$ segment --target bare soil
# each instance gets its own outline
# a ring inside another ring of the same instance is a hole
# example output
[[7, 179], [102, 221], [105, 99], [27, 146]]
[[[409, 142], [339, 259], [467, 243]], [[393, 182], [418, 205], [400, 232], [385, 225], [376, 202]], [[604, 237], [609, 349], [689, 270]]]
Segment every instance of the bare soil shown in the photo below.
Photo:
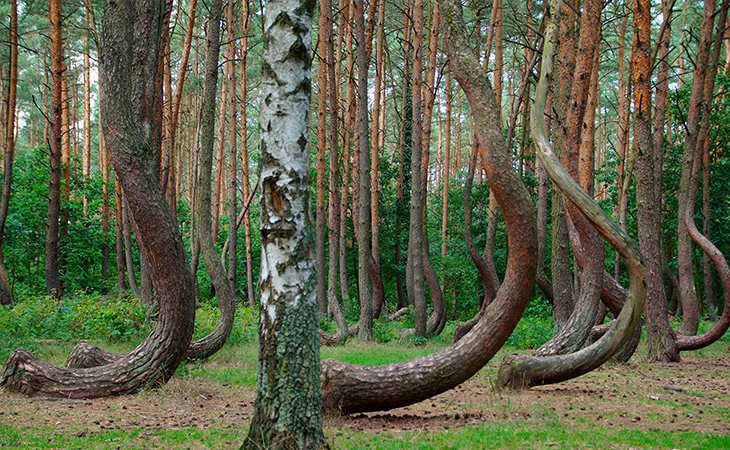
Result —
[[[593, 426], [648, 430], [691, 431], [730, 434], [730, 354], [710, 357], [686, 354], [680, 364], [648, 365], [636, 356], [639, 361], [628, 365], [610, 364], [578, 379], [556, 385], [534, 388], [527, 391], [496, 392], [491, 384], [499, 359], [493, 360], [480, 374], [457, 388], [421, 403], [383, 413], [358, 414], [344, 417], [326, 417], [325, 427], [369, 432], [447, 429], [486, 422], [531, 422], [537, 424], [558, 421], [564, 426], [582, 428]], [[176, 378], [163, 388], [131, 396], [92, 400], [54, 400], [35, 398], [0, 391], [0, 422], [18, 427], [53, 426], [57, 432], [75, 433], [79, 436], [101, 430], [136, 428], [146, 431], [194, 427], [240, 428], [247, 425], [253, 410], [254, 388], [228, 385], [202, 378]]]

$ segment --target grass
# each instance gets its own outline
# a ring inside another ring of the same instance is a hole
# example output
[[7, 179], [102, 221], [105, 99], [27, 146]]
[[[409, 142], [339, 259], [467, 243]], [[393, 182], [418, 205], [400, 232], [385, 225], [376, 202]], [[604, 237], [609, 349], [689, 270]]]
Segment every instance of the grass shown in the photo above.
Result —
[[[412, 414], [410, 425], [393, 429], [386, 415], [369, 423], [369, 418], [328, 421], [325, 430], [329, 445], [335, 449], [368, 449], [597, 448], [730, 448], [730, 427], [720, 427], [711, 433], [692, 431], [688, 414], [699, 420], [710, 416], [718, 423], [730, 423], [730, 408], [725, 408], [729, 395], [695, 386], [691, 379], [704, 376], [722, 379], [728, 370], [707, 365], [652, 366], [646, 363], [646, 349], [643, 343], [629, 366], [609, 365], [588, 375], [589, 381], [578, 387], [563, 388], [570, 396], [563, 397], [551, 391], [532, 391], [528, 394], [505, 394], [493, 392], [489, 386], [502, 355], [539, 346], [553, 332], [546, 321], [534, 318], [523, 318], [509, 342], [476, 377], [476, 389], [438, 401]], [[65, 448], [78, 449], [132, 448], [234, 448], [242, 442], [248, 428], [257, 370], [256, 315], [252, 309], [243, 309], [230, 342], [216, 355], [204, 363], [184, 363], [178, 368], [174, 382], [159, 390], [147, 390], [129, 399], [138, 404], [151, 404], [153, 419], [123, 424], [122, 417], [142, 414], [125, 408], [124, 399], [86, 406], [75, 404], [75, 419], [66, 416], [65, 403], [10, 397], [0, 391], [0, 448]], [[402, 362], [434, 353], [448, 346], [455, 324], [449, 323], [443, 336], [423, 342], [362, 342], [356, 339], [341, 347], [322, 348], [321, 357], [366, 366]], [[77, 336], [73, 334], [42, 339], [37, 336], [17, 334], [11, 344], [7, 339], [0, 351], [8, 353], [16, 343], [25, 344], [40, 356], [54, 364], [61, 365], [75, 344]], [[115, 321], [108, 327], [97, 324], [91, 342], [108, 350], [122, 352], [132, 349], [145, 336], [137, 334], [124, 338], [103, 339], [104, 330], [126, 329], [130, 326], [115, 314]], [[630, 406], [617, 405], [612, 399], [594, 403], [592, 397], [574, 398], [585, 387], [615, 393], [619, 400], [638, 391]], [[689, 353], [696, 361], [726, 359], [730, 340], [726, 334], [722, 342], [700, 351]], [[216, 310], [201, 309], [195, 335], [200, 337], [216, 324]], [[485, 417], [469, 421], [443, 422], [439, 414], [454, 416], [455, 412], [478, 409], [488, 412]], [[220, 416], [203, 412], [195, 402], [210, 395], [218, 402], [228, 403]], [[662, 390], [663, 378], [682, 377], [681, 372], [692, 369], [694, 375], [684, 375], [685, 389], [680, 392]], [[69, 323], [77, 323], [90, 306], [79, 302], [63, 313]], [[19, 318], [29, 324], [53, 308], [39, 304]], [[186, 408], [185, 417], [195, 419], [184, 423], [164, 420], [177, 407]], [[7, 326], [4, 337], [13, 338], [9, 324], [21, 329], [18, 319], [7, 312], [0, 319]], [[685, 418], [685, 425], [672, 428], [665, 419], [673, 413]], [[397, 336], [398, 325], [388, 324], [380, 328], [381, 336]], [[116, 418], [115, 427], [102, 426], [91, 418], [92, 414], [104, 418]], [[641, 427], [628, 422], [635, 414], [641, 414]], [[582, 412], [581, 402], [591, 402], [592, 412]], [[240, 421], [222, 417], [244, 412]], [[175, 404], [176, 398], [189, 395], [190, 401]], [[634, 405], [642, 412], [631, 411]]]

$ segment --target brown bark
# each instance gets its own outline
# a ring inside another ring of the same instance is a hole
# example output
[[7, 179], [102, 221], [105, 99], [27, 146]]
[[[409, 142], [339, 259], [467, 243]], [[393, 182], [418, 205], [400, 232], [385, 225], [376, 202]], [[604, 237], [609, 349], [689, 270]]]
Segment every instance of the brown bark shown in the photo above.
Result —
[[[190, 344], [185, 356], [190, 359], [204, 359], [212, 355], [222, 347], [231, 331], [233, 325], [236, 304], [235, 291], [215, 248], [215, 237], [212, 233], [212, 226], [210, 213], [211, 201], [211, 173], [213, 166], [213, 154], [215, 143], [215, 112], [220, 40], [220, 30], [222, 10], [222, 0], [214, 0], [211, 4], [208, 24], [204, 73], [203, 97], [201, 106], [200, 133], [200, 158], [197, 182], [198, 186], [197, 194], [198, 212], [197, 218], [198, 228], [198, 240], [207, 271], [215, 288], [220, 310], [220, 319], [215, 329], [207, 336]], [[229, 84], [235, 87], [235, 80], [229, 80]], [[235, 229], [235, 216], [230, 228]], [[235, 98], [235, 92], [231, 92], [231, 97]], [[229, 9], [228, 15], [232, 15], [232, 9]], [[229, 70], [233, 68], [230, 60]], [[222, 121], [219, 126], [224, 127]], [[231, 27], [233, 21], [229, 20]], [[231, 116], [231, 121], [235, 122]]]
[[[157, 67], [161, 29], [161, 5], [150, 2], [138, 5], [111, 3], [107, 5], [104, 17], [100, 74], [100, 82], [104, 87], [101, 106], [105, 122], [105, 135], [118, 176], [126, 192], [136, 231], [141, 238], [141, 256], [149, 261], [159, 300], [160, 318], [157, 326], [147, 339], [128, 355], [115, 363], [88, 369], [70, 369], [54, 367], [22, 350], [16, 350], [10, 357], [0, 378], [0, 386], [27, 394], [66, 398], [89, 398], [132, 393], [146, 386], [159, 386], [171, 377], [182, 358], [193, 331], [194, 301], [192, 289], [192, 276], [189, 270], [182, 241], [172, 217], [166, 207], [154, 173], [149, 132], [152, 102], [145, 101], [155, 96], [153, 81]], [[138, 56], [127, 61], [114, 57], [121, 54]]]
[[[717, 31], [715, 35], [713, 51], [708, 68], [709, 72], [705, 81], [703, 93], [704, 98], [702, 123], [697, 138], [697, 146], [693, 159], [688, 162], [693, 168], [692, 176], [693, 180], [688, 193], [689, 202], [682, 218], [685, 226], [690, 237], [714, 263], [722, 284], [725, 304], [721, 317], [711, 329], [699, 336], [677, 336], [677, 345], [680, 351], [685, 350], [693, 350], [705, 347], [723, 336], [730, 326], [730, 296], [730, 268], [724, 255], [708, 238], [699, 231], [694, 221], [694, 202], [696, 195], [698, 179], [702, 166], [699, 158], [703, 152], [705, 142], [709, 142], [710, 115], [721, 45], [721, 41], [727, 20], [729, 1], [724, 0], [718, 18]], [[705, 217], [706, 222], [710, 219]]]
[[233, 297], [232, 302], [236, 302], [238, 225], [237, 218], [237, 174], [238, 170], [237, 143], [237, 108], [236, 81], [236, 45], [234, 29], [235, 24], [234, 1], [229, 0], [226, 10], [226, 61], [229, 67], [227, 78], [229, 93], [229, 105], [228, 167], [229, 171], [227, 192], [228, 200], [228, 221], [229, 225], [228, 236], [226, 243], [228, 252], [228, 280], [232, 290]]
[[325, 201], [325, 195], [327, 132], [327, 106], [328, 68], [326, 59], [327, 35], [327, 13], [331, 14], [331, 4], [327, 10], [326, 5], [320, 4], [318, 23], [319, 36], [317, 40], [318, 44], [317, 51], [318, 66], [317, 79], [317, 138], [316, 213], [316, 241], [315, 245], [316, 251], [316, 294], [320, 317], [327, 317], [328, 303], [326, 293], [325, 268], [325, 216], [326, 212]]
[[[553, 300], [554, 327], [556, 335], [569, 319], [574, 307], [573, 282], [573, 272], [570, 265], [570, 240], [568, 234], [566, 211], [563, 196], [558, 189], [553, 189], [552, 196], [552, 228], [551, 265]], [[556, 117], [556, 121], [550, 125], [554, 128], [555, 149], [556, 153], [559, 157], [563, 151], [563, 144], [567, 130], [567, 114], [571, 89], [575, 67], [575, 12], [571, 9], [570, 4], [563, 2], [560, 7], [564, 17], [560, 25], [560, 47], [558, 71], [560, 76], [552, 80], [556, 87], [553, 103]]]
[[532, 292], [536, 264], [534, 255], [536, 248], [533, 213], [528, 193], [511, 167], [511, 156], [503, 142], [500, 127], [496, 126], [496, 104], [493, 91], [479, 63], [477, 56], [469, 50], [459, 2], [442, 0], [441, 5], [445, 20], [447, 51], [457, 80], [469, 97], [476, 118], [479, 122], [477, 137], [489, 179], [499, 202], [504, 205], [510, 204], [511, 208], [505, 209], [505, 222], [508, 234], [512, 237], [508, 242], [509, 257], [505, 279], [496, 299], [473, 330], [457, 343], [435, 354], [404, 363], [375, 367], [357, 367], [329, 360], [323, 363], [322, 373], [324, 409], [349, 413], [361, 411], [385, 410], [414, 403], [450, 389], [471, 377], [493, 356], [514, 328]]
[[[566, 117], [566, 131], [562, 142], [561, 159], [568, 172], [586, 193], [591, 196], [593, 192], [593, 181], [592, 146], [582, 145], [583, 139], [592, 142], [593, 136], [588, 136], [593, 130], [583, 123], [588, 107], [595, 109], [595, 93], [591, 102], [588, 94], [592, 91], [594, 71], [596, 75], [596, 91], [598, 66], [596, 58], [600, 36], [602, 0], [585, 0], [583, 7], [575, 64], [575, 68]], [[534, 353], [539, 356], [545, 356], [571, 353], [580, 349], [589, 333], [598, 310], [603, 271], [603, 244], [590, 223], [574, 203], [566, 200], [565, 205], [582, 244], [585, 260], [580, 276], [580, 292], [569, 318], [552, 338]]]
[[[247, 71], [248, 41], [249, 27], [251, 16], [251, 12], [247, 1], [242, 2], [241, 20], [242, 24], [241, 31], [241, 39], [240, 70], [241, 74], [240, 78], [241, 90], [240, 98], [241, 108], [241, 134], [242, 138], [241, 149], [242, 179], [243, 200], [250, 203], [252, 194], [250, 186], [250, 170], [248, 153], [247, 124]], [[245, 207], [243, 220], [246, 258], [246, 275], [247, 297], [249, 305], [253, 306], [257, 303], [255, 297], [255, 283], [253, 273], [253, 259], [252, 248], [250, 211], [248, 207]]]
[[423, 166], [423, 129], [422, 96], [423, 82], [422, 78], [423, 62], [422, 54], [423, 40], [423, 0], [414, 0], [413, 7], [413, 37], [412, 92], [413, 116], [412, 123], [411, 186], [411, 199], [408, 253], [408, 265], [411, 273], [407, 278], [407, 287], [410, 296], [413, 300], [415, 319], [415, 331], [417, 336], [426, 337], [427, 316], [424, 282], [424, 271], [423, 262], [425, 245], [423, 221], [425, 196]]
[[171, 107], [171, 113], [168, 140], [168, 154], [167, 175], [163, 180], [163, 191], [166, 196], [168, 204], [173, 210], [176, 208], [177, 200], [177, 187], [179, 175], [176, 169], [178, 160], [181, 160], [176, 144], [177, 132], [180, 115], [184, 83], [186, 78], [190, 52], [196, 17], [197, 0], [191, 0], [189, 5], [187, 22], [185, 36], [182, 48], [182, 54], [179, 72]]
[[338, 80], [336, 76], [335, 65], [340, 62], [335, 60], [334, 47], [332, 5], [331, 0], [322, 0], [319, 7], [325, 11], [325, 21], [323, 26], [320, 30], [321, 36], [326, 45], [327, 85], [330, 99], [329, 108], [329, 138], [330, 154], [329, 167], [328, 230], [329, 252], [328, 283], [327, 302], [329, 310], [336, 320], [337, 326], [337, 334], [335, 340], [339, 343], [344, 343], [348, 336], [347, 323], [341, 310], [337, 294], [338, 267], [345, 262], [339, 260], [339, 244], [340, 214], [339, 203], [340, 199], [339, 168], [338, 154], [339, 150], [338, 139], [339, 109]]
[[[694, 211], [695, 198], [691, 194], [693, 163], [698, 145], [698, 136], [702, 106], [704, 98], [705, 81], [710, 57], [710, 49], [713, 35], [712, 30], [716, 4], [716, 0], [707, 0], [704, 4], [704, 11], [702, 25], [698, 47], [686, 122], [686, 135], [683, 147], [682, 168], [678, 198], [679, 209], [678, 214], [680, 224], [684, 221], [685, 216], [690, 208]], [[681, 304], [683, 317], [679, 332], [683, 334], [692, 335], [696, 334], [699, 323], [699, 304], [694, 282], [693, 257], [692, 241], [685, 227], [678, 226], [677, 252], [678, 256], [679, 299]]]
[[339, 251], [339, 271], [340, 291], [345, 305], [349, 300], [350, 295], [349, 288], [349, 281], [347, 271], [347, 223], [349, 180], [350, 174], [349, 167], [354, 116], [355, 86], [353, 70], [354, 65], [353, 32], [351, 24], [354, 17], [354, 8], [349, 1], [344, 0], [349, 6], [341, 12], [341, 36], [344, 36], [345, 44], [344, 49], [347, 53], [345, 66], [346, 70], [346, 91], [343, 115], [343, 134], [342, 181], [341, 185], [339, 233], [338, 247]]
[[[385, 18], [385, 0], [371, 0], [371, 4], [377, 4], [377, 36], [375, 62], [374, 97], [371, 125], [371, 178], [370, 182], [371, 188], [371, 198], [370, 202], [371, 212], [371, 251], [376, 273], [370, 275], [380, 277], [380, 224], [378, 195], [380, 190], [379, 183], [380, 178], [379, 169], [379, 161], [381, 134], [385, 134], [385, 130], [380, 127], [381, 100], [385, 95], [382, 83], [385, 76], [384, 72]], [[383, 305], [382, 296], [379, 298], [373, 295], [373, 312], [374, 318], [379, 318]]]
[[0, 305], [12, 305], [13, 299], [4, 262], [3, 239], [11, 192], [13, 167], [15, 148], [15, 129], [17, 86], [18, 76], [18, 33], [17, 0], [10, 0], [9, 56], [9, 62], [7, 88], [7, 93], [4, 92], [5, 103], [3, 108], [6, 115], [3, 121], [5, 127], [2, 145], [2, 166], [3, 174], [2, 193], [0, 197]]
[[[370, 290], [371, 280], [370, 266], [371, 252], [371, 215], [370, 203], [371, 199], [370, 184], [370, 177], [371, 173], [370, 158], [368, 116], [368, 84], [367, 79], [369, 63], [366, 59], [366, 49], [364, 45], [358, 45], [356, 49], [357, 70], [357, 150], [359, 158], [358, 165], [358, 208], [357, 212], [358, 260], [358, 287], [360, 310], [360, 323], [359, 338], [369, 341], [372, 337], [373, 309], [373, 303]], [[363, 0], [355, 0], [355, 6], [356, 36], [357, 42], [365, 42], [365, 30]]]
[[51, 26], [51, 119], [52, 123], [50, 145], [50, 180], [45, 249], [45, 269], [46, 288], [48, 294], [59, 298], [63, 295], [59, 269], [59, 225], [61, 196], [62, 120], [62, 80], [64, 75], [61, 21], [62, 17], [60, 0], [49, 0], [49, 19]]
[[547, 138], [543, 112], [547, 94], [548, 81], [551, 76], [557, 31], [559, 0], [551, 0], [550, 17], [546, 26], [541, 73], [532, 110], [531, 125], [532, 134], [539, 151], [539, 155], [554, 183], [588, 218], [604, 238], [625, 257], [631, 280], [628, 300], [610, 331], [595, 343], [578, 351], [565, 355], [543, 357], [507, 356], [500, 367], [497, 378], [497, 385], [502, 387], [521, 388], [559, 382], [579, 376], [598, 367], [610, 358], [630, 337], [640, 319], [645, 294], [644, 283], [644, 270], [641, 260], [641, 256], [635, 244], [602, 210], [579, 186], [561, 166]]
[[[661, 161], [656, 157], [657, 135], [652, 142], [651, 127], [651, 97], [650, 32], [651, 14], [649, 2], [637, 1], [634, 7], [635, 34], [632, 55], [632, 74], [634, 89], [634, 102], [636, 106], [634, 122], [634, 133], [637, 157], [636, 173], [637, 177], [636, 196], [640, 246], [647, 270], [647, 295], [646, 304], [647, 342], [650, 362], [670, 362], [679, 360], [679, 354], [668, 321], [666, 302], [662, 274], [661, 235], [662, 231], [661, 216], [661, 169], [655, 166]], [[664, 9], [664, 20], [671, 20], [669, 16], [670, 12]], [[657, 102], [664, 102], [666, 97], [660, 98], [657, 94]], [[657, 114], [665, 113], [662, 108]], [[663, 47], [667, 43], [659, 43]]]

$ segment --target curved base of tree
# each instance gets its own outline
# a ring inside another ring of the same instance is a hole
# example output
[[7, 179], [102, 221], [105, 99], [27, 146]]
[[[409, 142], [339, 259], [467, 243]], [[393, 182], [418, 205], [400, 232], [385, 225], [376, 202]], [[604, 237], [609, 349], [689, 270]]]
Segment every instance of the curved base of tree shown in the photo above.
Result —
[[114, 363], [122, 359], [125, 355], [106, 351], [96, 346], [86, 343], [81, 343], [76, 345], [70, 354], [64, 365], [67, 368], [89, 368], [101, 366]]
[[543, 115], [552, 68], [557, 31], [557, 20], [547, 20], [540, 79], [536, 88], [534, 104], [531, 113], [531, 130], [541, 162], [556, 186], [593, 224], [598, 232], [625, 258], [630, 280], [627, 301], [610, 330], [595, 343], [576, 352], [565, 355], [542, 357], [528, 357], [513, 355], [506, 356], [497, 374], [497, 386], [518, 389], [564, 381], [584, 374], [602, 365], [625, 344], [640, 321], [646, 294], [644, 278], [645, 273], [640, 254], [635, 244], [601, 209], [580, 187], [562, 167], [554, 153], [548, 139]]
[[446, 32], [444, 40], [455, 77], [468, 97], [476, 123], [476, 137], [490, 184], [498, 203], [509, 208], [503, 208], [508, 240], [508, 260], [505, 278], [493, 302], [473, 329], [457, 343], [437, 353], [407, 362], [374, 367], [355, 366], [331, 360], [323, 361], [321, 374], [324, 410], [332, 412], [348, 413], [385, 410], [409, 405], [426, 399], [457, 386], [479, 371], [504, 343], [513, 330], [532, 294], [535, 280], [537, 245], [533, 207], [526, 189], [512, 167], [511, 155], [505, 144], [498, 118], [494, 92], [476, 56], [469, 49], [459, 1], [441, 1]]
[[[0, 377], [0, 387], [27, 394], [64, 398], [93, 398], [133, 393], [145, 387], [162, 385], [173, 375], [184, 355], [193, 333], [194, 311], [193, 281], [180, 234], [163, 197], [153, 170], [150, 125], [155, 69], [158, 63], [160, 31], [162, 27], [162, 8], [154, 2], [138, 2], [131, 6], [111, 2], [105, 8], [99, 75], [106, 93], [101, 99], [100, 108], [105, 119], [104, 134], [119, 181], [126, 195], [142, 258], [147, 261], [150, 275], [159, 299], [160, 317], [157, 326], [145, 341], [117, 362], [88, 369], [74, 369], [55, 367], [22, 350], [16, 350], [10, 357]], [[121, 64], [117, 55], [131, 55], [135, 56]]]
[[432, 336], [437, 336], [442, 332], [446, 322], [445, 308], [442, 291], [436, 274], [426, 252], [424, 252], [424, 272], [426, 280], [429, 286], [433, 307], [432, 313], [427, 320], [427, 335]]
[[684, 222], [691, 239], [704, 251], [714, 264], [722, 284], [724, 297], [724, 304], [723, 311], [719, 319], [711, 329], [701, 335], [689, 336], [678, 334], [676, 340], [678, 350], [682, 351], [697, 350], [705, 347], [713, 343], [722, 337], [727, 331], [730, 326], [730, 267], [722, 253], [711, 241], [698, 230], [692, 216], [685, 215]]

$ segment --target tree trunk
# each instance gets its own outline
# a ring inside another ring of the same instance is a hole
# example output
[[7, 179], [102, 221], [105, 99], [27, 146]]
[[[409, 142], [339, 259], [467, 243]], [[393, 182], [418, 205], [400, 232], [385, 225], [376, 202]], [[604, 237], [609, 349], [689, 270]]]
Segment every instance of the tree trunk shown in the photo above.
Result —
[[[371, 173], [370, 160], [368, 116], [368, 84], [367, 79], [369, 63], [366, 59], [366, 49], [364, 45], [356, 45], [357, 75], [357, 119], [358, 153], [359, 157], [358, 166], [358, 224], [357, 228], [358, 242], [358, 277], [360, 313], [360, 321], [359, 338], [369, 341], [372, 337], [373, 307], [370, 289], [371, 282], [370, 277], [371, 241], [370, 177]], [[363, 0], [355, 0], [356, 39], [358, 43], [365, 42], [365, 32]]]
[[[690, 196], [691, 190], [694, 155], [697, 150], [699, 126], [704, 93], [705, 82], [713, 33], [712, 32], [716, 4], [716, 0], [705, 0], [704, 5], [704, 12], [689, 103], [686, 124], [686, 135], [683, 147], [682, 168], [678, 198], [678, 210], [679, 224], [683, 222], [689, 208], [694, 209], [695, 198]], [[699, 323], [699, 305], [694, 280], [692, 241], [686, 228], [679, 225], [678, 230], [677, 250], [678, 256], [679, 299], [681, 303], [683, 318], [679, 331], [681, 334], [696, 335]]]
[[415, 331], [417, 336], [425, 337], [427, 330], [427, 317], [424, 279], [423, 254], [425, 249], [423, 220], [424, 216], [424, 200], [425, 195], [423, 183], [422, 160], [424, 146], [422, 141], [423, 131], [422, 96], [422, 77], [423, 63], [422, 59], [423, 35], [423, 0], [414, 0], [413, 13], [413, 78], [412, 93], [413, 115], [411, 170], [412, 175], [410, 219], [408, 251], [408, 262], [410, 270], [407, 287], [410, 292], [409, 296], [413, 298], [415, 321]]
[[9, 68], [6, 99], [4, 110], [6, 117], [4, 121], [5, 127], [5, 133], [3, 137], [3, 173], [2, 194], [0, 198], [0, 305], [7, 305], [12, 304], [13, 298], [4, 262], [3, 241], [5, 226], [7, 217], [12, 184], [12, 176], [15, 148], [15, 133], [16, 99], [18, 75], [18, 35], [17, 12], [17, 0], [10, 0], [9, 59]]
[[177, 203], [177, 190], [178, 176], [176, 168], [176, 162], [181, 159], [176, 146], [176, 142], [178, 123], [181, 108], [183, 89], [186, 77], [196, 16], [197, 0], [191, 0], [188, 11], [188, 18], [184, 40], [182, 48], [182, 54], [174, 96], [172, 102], [168, 141], [169, 145], [169, 159], [167, 167], [167, 175], [163, 180], [163, 191], [166, 196], [169, 207], [174, 210]]
[[552, 76], [552, 68], [557, 35], [559, 4], [559, 0], [551, 0], [549, 13], [554, 14], [547, 20], [540, 80], [536, 89], [534, 104], [532, 108], [531, 131], [541, 159], [556, 186], [584, 213], [597, 229], [625, 258], [631, 281], [628, 300], [610, 331], [595, 343], [576, 352], [565, 355], [542, 357], [530, 357], [514, 355], [507, 356], [503, 361], [497, 376], [497, 385], [502, 387], [521, 388], [558, 382], [577, 377], [598, 367], [610, 358], [630, 337], [640, 319], [645, 294], [644, 281], [645, 272], [641, 260], [641, 256], [635, 244], [602, 210], [579, 186], [561, 166], [547, 138], [543, 112], [547, 95], [548, 81]]
[[[242, 19], [240, 64], [241, 80], [241, 133], [242, 137], [241, 152], [243, 195], [244, 200], [250, 205], [252, 193], [250, 187], [250, 170], [248, 153], [247, 126], [247, 74], [248, 38], [251, 13], [248, 2], [244, 1], [242, 4], [241, 21]], [[247, 206], [244, 211], [244, 232], [246, 259], [246, 269], [247, 297], [249, 305], [253, 306], [257, 303], [255, 296], [255, 285], [253, 273], [253, 259], [252, 250], [250, 209]]]
[[328, 317], [328, 307], [327, 290], [325, 276], [326, 261], [325, 256], [325, 220], [326, 211], [325, 200], [326, 160], [327, 138], [327, 94], [328, 80], [326, 56], [327, 35], [330, 31], [326, 29], [327, 25], [327, 13], [331, 14], [331, 4], [329, 12], [325, 7], [327, 5], [320, 5], [318, 21], [318, 28], [319, 32], [317, 54], [318, 63], [317, 82], [317, 138], [316, 213], [316, 294], [320, 317]]
[[[600, 38], [602, 0], [586, 0], [583, 5], [575, 68], [566, 117], [566, 133], [562, 140], [561, 159], [568, 172], [588, 195], [593, 196], [593, 181], [592, 146], [582, 145], [582, 139], [590, 140], [594, 136], [586, 136], [590, 128], [583, 122], [590, 103], [595, 112], [595, 95], [590, 99], [588, 94], [592, 91], [593, 73], [598, 71], [598, 64], [595, 58]], [[574, 203], [566, 200], [565, 205], [583, 247], [585, 263], [580, 274], [580, 293], [569, 318], [550, 340], [534, 353], [539, 356], [545, 356], [571, 353], [580, 349], [592, 328], [599, 306], [603, 272], [603, 244], [590, 223]], [[589, 160], [590, 164], [584, 164], [584, 160]]]
[[325, 409], [345, 413], [382, 410], [409, 405], [450, 389], [474, 375], [498, 350], [515, 327], [524, 308], [532, 293], [536, 263], [534, 255], [536, 250], [533, 213], [528, 194], [512, 167], [510, 151], [504, 146], [501, 130], [496, 121], [494, 92], [479, 63], [477, 56], [469, 51], [460, 4], [454, 0], [441, 2], [447, 33], [445, 40], [454, 75], [469, 97], [475, 117], [479, 122], [477, 136], [490, 183], [500, 204], [512, 206], [505, 209], [505, 224], [510, 238], [508, 242], [509, 257], [505, 279], [495, 300], [472, 331], [456, 344], [433, 355], [415, 359], [409, 362], [375, 367], [353, 366], [330, 360], [323, 363], [322, 383]]
[[442, 219], [441, 236], [441, 254], [442, 260], [446, 258], [448, 243], [448, 216], [449, 196], [450, 178], [451, 156], [451, 115], [452, 93], [451, 71], [447, 67], [446, 72], [445, 101], [445, 130], [444, 134], [445, 140], [444, 158], [442, 167], [443, 187]]
[[[318, 339], [317, 332], [317, 301], [311, 282], [315, 271], [313, 255], [309, 205], [308, 130], [312, 12], [314, 4], [294, 1], [281, 1], [267, 5], [264, 20], [264, 46], [262, 81], [261, 132], [262, 225], [261, 229], [262, 251], [260, 342], [257, 394], [251, 426], [243, 448], [319, 448], [325, 445], [322, 429], [321, 395]], [[284, 78], [278, 78], [284, 73], [289, 75]]]
[[[637, 2], [634, 9], [634, 21], [637, 32], [632, 53], [632, 63], [635, 111], [634, 129], [637, 157], [637, 174], [636, 197], [640, 246], [647, 269], [647, 285], [646, 312], [648, 357], [650, 362], [672, 362], [679, 361], [679, 355], [668, 320], [662, 273], [662, 254], [660, 237], [662, 233], [661, 212], [661, 169], [657, 170], [658, 160], [656, 146], [661, 144], [655, 135], [652, 143], [651, 128], [651, 98], [650, 31], [651, 13], [649, 3]], [[666, 90], [661, 98], [658, 92], [667, 86], [657, 85], [657, 114], [663, 115]], [[660, 52], [666, 56], [668, 42], [660, 40]], [[663, 7], [664, 21], [671, 20], [671, 10]], [[663, 129], [663, 117], [661, 124]]]
[[[221, 314], [217, 326], [208, 336], [191, 344], [185, 356], [190, 359], [205, 359], [219, 350], [225, 342], [232, 328], [235, 314], [236, 299], [233, 286], [227, 276], [225, 269], [215, 248], [215, 237], [212, 233], [211, 212], [211, 175], [213, 164], [213, 153], [215, 145], [215, 112], [220, 40], [220, 29], [222, 10], [222, 0], [214, 0], [211, 4], [207, 28], [206, 57], [204, 65], [204, 80], [200, 122], [200, 158], [197, 182], [198, 240], [204, 261], [217, 295]], [[235, 217], [230, 226], [235, 229]], [[232, 27], [232, 21], [227, 22]], [[223, 123], [218, 124], [223, 127]]]
[[339, 81], [336, 76], [335, 67], [336, 63], [334, 51], [332, 6], [331, 0], [321, 0], [320, 7], [325, 13], [325, 23], [320, 29], [320, 39], [324, 40], [326, 44], [325, 48], [328, 81], [327, 85], [330, 99], [329, 114], [329, 143], [330, 153], [329, 168], [328, 231], [329, 251], [328, 284], [327, 301], [329, 310], [336, 320], [337, 326], [336, 339], [338, 343], [344, 343], [348, 336], [347, 323], [341, 310], [337, 295], [338, 267], [345, 262], [339, 260], [339, 251], [338, 244], [339, 240], [340, 214], [339, 205], [340, 195], [338, 150], [338, 142], [339, 104], [338, 85]]
[[45, 249], [45, 268], [46, 290], [49, 295], [60, 298], [62, 294], [62, 287], [59, 269], [59, 229], [61, 190], [61, 165], [62, 107], [62, 79], [64, 75], [61, 20], [62, 22], [61, 4], [60, 0], [49, 0], [49, 20], [51, 24], [51, 70], [52, 74], [51, 87], [51, 119], [52, 123], [50, 145], [50, 180]]
[[[370, 202], [371, 212], [371, 254], [375, 264], [371, 271], [371, 276], [380, 277], [380, 232], [379, 199], [380, 184], [379, 161], [381, 134], [385, 134], [385, 130], [380, 127], [380, 115], [386, 113], [380, 99], [385, 97], [385, 91], [382, 87], [382, 82], [385, 77], [384, 71], [385, 19], [385, 0], [371, 0], [371, 4], [377, 4], [378, 8], [376, 53], [375, 60], [376, 71], [374, 83], [374, 98], [371, 125], [371, 198]], [[383, 305], [383, 297], [373, 296], [373, 318], [379, 318]]]
[[690, 201], [683, 217], [683, 222], [690, 237], [714, 263], [722, 284], [725, 303], [721, 318], [710, 330], [699, 336], [677, 336], [677, 345], [681, 351], [699, 349], [709, 345], [724, 335], [730, 325], [730, 293], [730, 268], [722, 252], [704, 235], [700, 233], [694, 221], [694, 201], [696, 194], [698, 177], [702, 166], [699, 159], [704, 149], [704, 143], [709, 141], [710, 137], [709, 132], [711, 107], [714, 91], [715, 78], [717, 74], [721, 40], [727, 19], [729, 1], [725, 0], [722, 4], [718, 18], [718, 24], [714, 42], [713, 53], [708, 67], [709, 73], [705, 82], [704, 91], [703, 120], [699, 131], [697, 147], [692, 163], [693, 169], [692, 177], [694, 181], [691, 183], [689, 195]]
[[[106, 119], [104, 132], [117, 173], [126, 193], [135, 228], [140, 237], [142, 257], [148, 261], [159, 299], [160, 319], [157, 326], [146, 340], [123, 359], [111, 364], [88, 369], [70, 369], [53, 367], [22, 350], [16, 350], [10, 357], [0, 378], [0, 386], [27, 394], [66, 398], [90, 398], [133, 393], [147, 386], [160, 386], [171, 377], [182, 358], [192, 335], [194, 311], [193, 283], [181, 238], [165, 202], [154, 174], [149, 133], [152, 102], [146, 101], [155, 96], [154, 81], [160, 46], [162, 4], [144, 1], [140, 5], [111, 3], [106, 6], [101, 49], [100, 81], [106, 94], [101, 97], [102, 114]], [[127, 61], [118, 55], [135, 55]]]
[[227, 241], [228, 259], [228, 279], [232, 292], [232, 300], [235, 305], [236, 299], [237, 273], [237, 244], [238, 240], [237, 203], [237, 123], [236, 118], [237, 114], [236, 75], [236, 66], [235, 62], [236, 52], [236, 43], [234, 29], [235, 24], [234, 1], [229, 0], [226, 12], [226, 58], [229, 68], [227, 78], [229, 93], [229, 155], [228, 199], [228, 217], [229, 229]]

